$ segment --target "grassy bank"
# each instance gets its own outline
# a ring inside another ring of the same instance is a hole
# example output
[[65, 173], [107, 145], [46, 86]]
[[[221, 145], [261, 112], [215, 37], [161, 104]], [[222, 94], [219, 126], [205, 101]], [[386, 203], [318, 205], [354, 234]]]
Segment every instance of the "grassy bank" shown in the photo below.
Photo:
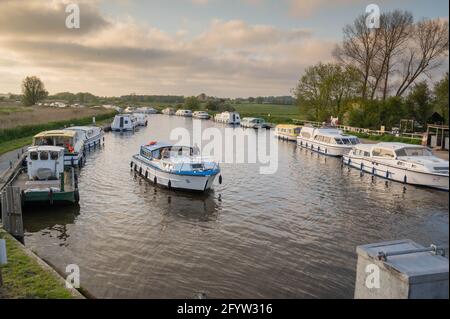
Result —
[[8, 263], [2, 270], [4, 285], [0, 289], [0, 298], [5, 298], [24, 299], [22, 298], [33, 299], [69, 299], [73, 298], [71, 294], [55, 276], [48, 271], [44, 269], [33, 259], [26, 254], [20, 244], [2, 229], [0, 229], [0, 238], [6, 240]]
[[[43, 124], [21, 126], [0, 130], [0, 155], [6, 152], [22, 147], [31, 143], [32, 136], [42, 131], [58, 129], [70, 126], [71, 125], [87, 125], [92, 123], [92, 117], [82, 117], [84, 118], [73, 119]], [[98, 115], [96, 117], [96, 122], [99, 123], [109, 120], [117, 113], [114, 112], [109, 112], [109, 113]]]

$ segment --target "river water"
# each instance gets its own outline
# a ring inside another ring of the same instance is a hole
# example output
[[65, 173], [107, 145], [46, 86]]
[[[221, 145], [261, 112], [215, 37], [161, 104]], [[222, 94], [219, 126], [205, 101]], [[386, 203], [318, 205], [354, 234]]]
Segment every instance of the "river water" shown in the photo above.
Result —
[[[322, 156], [296, 147], [294, 143], [278, 142], [278, 172], [273, 175], [259, 175], [259, 166], [254, 164], [222, 164], [223, 185], [216, 184], [213, 191], [205, 194], [178, 193], [153, 186], [131, 173], [129, 166], [131, 156], [138, 152], [139, 146], [151, 140], [168, 140], [172, 129], [178, 127], [192, 128], [192, 119], [156, 115], [149, 118], [149, 126], [133, 134], [108, 133], [105, 138], [105, 147], [89, 154], [87, 162], [80, 175], [79, 182], [81, 199], [79, 207], [35, 208], [27, 210], [24, 215], [27, 245], [63, 273], [69, 263], [79, 265], [81, 286], [97, 298], [194, 298], [203, 292], [209, 298], [352, 298], [355, 278], [357, 245], [389, 240], [409, 238], [426, 246], [432, 243], [449, 245], [449, 193], [393, 183], [361, 174], [355, 169], [342, 168], [339, 159]], [[215, 126], [222, 131], [224, 127], [207, 120], [203, 126]]]

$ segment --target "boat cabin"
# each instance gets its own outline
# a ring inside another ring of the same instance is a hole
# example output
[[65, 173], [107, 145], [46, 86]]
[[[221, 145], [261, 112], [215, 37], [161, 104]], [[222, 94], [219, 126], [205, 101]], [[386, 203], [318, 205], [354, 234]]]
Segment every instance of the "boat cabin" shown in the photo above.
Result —
[[42, 132], [33, 137], [33, 146], [51, 146], [64, 147], [67, 154], [68, 153], [74, 153], [79, 151], [83, 143], [84, 138], [82, 132], [74, 130], [56, 130], [52, 131], [48, 131]]
[[59, 179], [60, 174], [64, 172], [64, 153], [65, 149], [63, 147], [51, 146], [33, 146], [28, 149], [27, 164], [27, 168], [28, 176], [30, 180], [55, 180]]

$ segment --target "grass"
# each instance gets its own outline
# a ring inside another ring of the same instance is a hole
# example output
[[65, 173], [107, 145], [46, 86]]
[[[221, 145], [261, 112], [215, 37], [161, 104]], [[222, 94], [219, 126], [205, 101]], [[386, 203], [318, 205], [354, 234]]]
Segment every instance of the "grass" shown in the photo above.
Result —
[[44, 269], [34, 260], [25, 253], [19, 243], [12, 239], [4, 230], [0, 229], [0, 238], [6, 240], [8, 264], [2, 268], [2, 272], [4, 284], [0, 289], [0, 298], [21, 299], [69, 299], [73, 298], [71, 294], [58, 279], [48, 271]]
[[1, 143], [0, 144], [0, 155], [14, 150], [31, 144], [33, 136], [26, 136], [28, 137], [19, 138], [8, 141]]
[[[63, 121], [53, 122], [42, 124], [19, 126], [11, 128], [0, 130], [0, 155], [12, 150], [22, 147], [31, 143], [32, 137], [36, 134], [43, 131], [63, 128], [72, 125], [87, 125], [92, 123], [92, 117], [83, 117], [85, 118], [72, 119]], [[101, 123], [109, 120], [117, 113], [113, 112], [99, 115], [96, 116], [96, 123]]]

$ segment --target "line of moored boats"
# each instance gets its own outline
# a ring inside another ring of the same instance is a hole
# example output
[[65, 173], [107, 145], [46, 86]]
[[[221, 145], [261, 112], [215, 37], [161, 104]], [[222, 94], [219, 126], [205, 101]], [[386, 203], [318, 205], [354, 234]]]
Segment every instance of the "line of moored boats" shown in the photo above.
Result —
[[[433, 155], [429, 148], [417, 145], [385, 142], [376, 144], [362, 144], [358, 137], [346, 134], [337, 128], [290, 125], [276, 125], [274, 134], [277, 138], [289, 141], [295, 141], [298, 146], [327, 156], [341, 157], [344, 164], [370, 174], [398, 182], [441, 189], [449, 191], [449, 163]], [[23, 202], [70, 202], [75, 203], [79, 201], [78, 182], [78, 171], [85, 165], [87, 152], [100, 146], [104, 140], [104, 130], [96, 126], [78, 126], [64, 129], [42, 132], [34, 136], [32, 146], [28, 148], [23, 168], [16, 172], [7, 185], [21, 187]], [[141, 146], [138, 153], [132, 156], [130, 164], [132, 170], [153, 183], [167, 188], [203, 192], [211, 188], [216, 178], [222, 183], [221, 169], [218, 161], [202, 156], [199, 149], [189, 145], [181, 146], [163, 142], [152, 141]], [[216, 122], [258, 129], [271, 127], [262, 118], [241, 118], [237, 112], [223, 112], [213, 117]], [[113, 131], [130, 131], [139, 126], [148, 126], [147, 115], [131, 114], [118, 114], [110, 125]], [[211, 119], [208, 113], [200, 111], [189, 114], [188, 110], [178, 110], [174, 115], [206, 119]], [[166, 108], [162, 114], [169, 114]]]

